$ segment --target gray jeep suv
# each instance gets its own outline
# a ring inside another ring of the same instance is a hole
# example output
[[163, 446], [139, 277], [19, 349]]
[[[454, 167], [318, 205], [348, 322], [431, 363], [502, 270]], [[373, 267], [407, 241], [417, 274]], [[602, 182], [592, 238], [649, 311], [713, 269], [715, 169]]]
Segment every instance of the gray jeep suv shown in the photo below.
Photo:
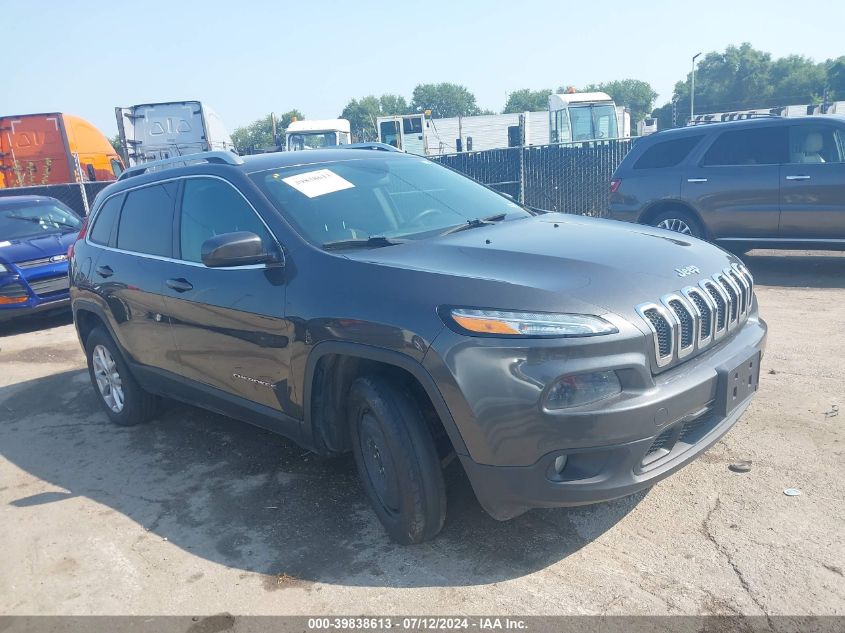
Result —
[[831, 115], [795, 118], [765, 117], [732, 122], [704, 124], [656, 133], [638, 141], [612, 176], [609, 209], [609, 218], [651, 225], [711, 240], [737, 253], [756, 248], [845, 248], [845, 117]]
[[577, 505], [612, 499], [646, 488], [687, 464], [728, 431], [746, 408], [757, 386], [767, 326], [758, 316], [751, 275], [736, 257], [695, 238], [601, 219], [530, 212], [497, 193], [427, 159], [393, 151], [331, 149], [240, 157], [220, 152], [182, 158], [198, 164], [173, 168], [175, 160], [130, 169], [100, 194], [70, 256], [71, 295], [75, 322], [98, 399], [113, 422], [131, 426], [155, 416], [157, 397], [174, 398], [241, 419], [282, 434], [323, 456], [352, 452], [365, 491], [390, 536], [404, 544], [436, 536], [446, 516], [443, 468], [459, 459], [483, 507], [496, 519], [507, 519], [534, 507]]

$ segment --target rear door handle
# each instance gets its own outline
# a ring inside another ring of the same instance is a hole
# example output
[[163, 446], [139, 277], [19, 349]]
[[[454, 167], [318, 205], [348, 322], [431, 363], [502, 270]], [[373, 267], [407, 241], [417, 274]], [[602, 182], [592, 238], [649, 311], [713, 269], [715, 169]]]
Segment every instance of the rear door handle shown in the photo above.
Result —
[[787, 177], [786, 175], [786, 180], [793, 181], [802, 181], [811, 179], [812, 178], [808, 175], [788, 175]]
[[96, 267], [96, 273], [103, 278], [107, 278], [113, 275], [114, 273], [113, 269], [107, 265], [105, 265]]
[[183, 278], [179, 278], [175, 279], [168, 279], [165, 284], [170, 288], [180, 293], [192, 290], [193, 288], [192, 284]]
[[687, 181], [689, 183], [704, 183], [708, 181], [708, 179], [706, 178], [688, 178]]

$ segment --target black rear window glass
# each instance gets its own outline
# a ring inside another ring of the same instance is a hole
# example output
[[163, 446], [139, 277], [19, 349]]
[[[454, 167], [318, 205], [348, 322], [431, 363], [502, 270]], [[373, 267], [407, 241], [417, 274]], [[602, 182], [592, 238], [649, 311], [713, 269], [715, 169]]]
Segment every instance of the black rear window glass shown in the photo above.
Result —
[[706, 153], [703, 164], [708, 166], [731, 165], [767, 165], [783, 163], [787, 161], [788, 155], [788, 135], [786, 126], [736, 130], [725, 132], [721, 134]]
[[634, 165], [634, 169], [666, 168], [676, 166], [684, 160], [703, 137], [703, 135], [695, 135], [667, 141], [659, 142], [646, 150]]
[[169, 257], [172, 253], [172, 233], [175, 193], [177, 188], [175, 183], [164, 183], [146, 187], [129, 192], [123, 207], [118, 228], [117, 245], [119, 249], [138, 253]]
[[108, 245], [116, 219], [120, 210], [124, 197], [123, 195], [117, 195], [107, 200], [97, 215], [96, 220], [90, 234], [90, 241], [97, 244], [104, 245]]

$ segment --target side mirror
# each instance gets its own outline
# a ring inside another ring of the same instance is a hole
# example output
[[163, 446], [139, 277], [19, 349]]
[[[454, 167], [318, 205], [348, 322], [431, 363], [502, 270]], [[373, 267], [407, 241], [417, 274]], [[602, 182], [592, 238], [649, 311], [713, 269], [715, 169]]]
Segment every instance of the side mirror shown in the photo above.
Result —
[[214, 237], [203, 243], [201, 250], [202, 263], [207, 267], [214, 268], [274, 263], [281, 263], [280, 256], [274, 253], [268, 253], [260, 237], [254, 233], [243, 231], [223, 234]]

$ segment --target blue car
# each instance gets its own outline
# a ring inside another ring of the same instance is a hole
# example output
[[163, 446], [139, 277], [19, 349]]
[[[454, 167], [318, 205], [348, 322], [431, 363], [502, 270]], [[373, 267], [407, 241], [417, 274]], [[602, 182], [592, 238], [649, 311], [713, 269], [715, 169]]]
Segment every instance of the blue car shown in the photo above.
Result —
[[67, 253], [69, 246], [74, 242], [82, 224], [82, 219], [60, 201], [53, 198], [40, 196], [0, 197], [0, 322], [34, 313], [66, 308], [69, 304], [68, 262]]

